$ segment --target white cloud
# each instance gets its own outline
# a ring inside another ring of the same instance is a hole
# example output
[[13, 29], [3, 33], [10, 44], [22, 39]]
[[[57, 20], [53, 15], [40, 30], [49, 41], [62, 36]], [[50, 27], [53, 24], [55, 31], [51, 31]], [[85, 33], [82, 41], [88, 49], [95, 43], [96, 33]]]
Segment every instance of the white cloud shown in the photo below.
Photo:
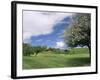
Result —
[[43, 39], [39, 39], [35, 41], [40, 42], [43, 41], [41, 40]]
[[56, 42], [56, 47], [54, 48], [64, 48], [65, 47], [65, 43], [62, 41], [58, 41], [60, 42]]
[[29, 11], [23, 11], [23, 40], [27, 40], [31, 38], [32, 36], [36, 36], [49, 34], [53, 32], [53, 29], [54, 25], [58, 23], [66, 17], [69, 16], [73, 15], [70, 13], [63, 13], [49, 12], [43, 12]]

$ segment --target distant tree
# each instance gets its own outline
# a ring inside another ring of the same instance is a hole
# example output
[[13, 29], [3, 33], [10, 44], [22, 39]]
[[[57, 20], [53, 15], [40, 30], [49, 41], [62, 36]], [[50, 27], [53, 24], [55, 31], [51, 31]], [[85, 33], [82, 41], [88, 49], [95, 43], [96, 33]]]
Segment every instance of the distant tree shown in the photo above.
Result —
[[23, 44], [23, 55], [25, 56], [29, 56], [34, 53], [32, 53], [33, 51], [33, 49], [31, 45], [27, 44]]
[[41, 46], [35, 46], [34, 48], [33, 46], [33, 51], [36, 57], [38, 54], [38, 53], [42, 52], [43, 48], [42, 50]]
[[36, 57], [40, 52], [42, 52], [47, 50], [47, 46], [33, 46], [33, 51]]
[[43, 51], [46, 51], [47, 47], [48, 46], [32, 46], [29, 44], [23, 43], [23, 55], [26, 56], [34, 55], [37, 56], [38, 54], [39, 53]]
[[90, 16], [92, 15], [88, 14], [84, 13], [85, 14], [79, 13], [81, 14], [77, 14], [73, 16], [71, 26], [70, 24], [69, 29], [66, 29], [64, 35], [64, 39], [67, 45], [71, 47], [75, 47], [79, 45], [80, 46], [87, 46], [89, 50], [89, 54], [91, 51], [91, 47], [90, 38], [90, 34], [91, 30], [90, 32], [91, 28], [90, 30], [91, 24], [91, 17]]

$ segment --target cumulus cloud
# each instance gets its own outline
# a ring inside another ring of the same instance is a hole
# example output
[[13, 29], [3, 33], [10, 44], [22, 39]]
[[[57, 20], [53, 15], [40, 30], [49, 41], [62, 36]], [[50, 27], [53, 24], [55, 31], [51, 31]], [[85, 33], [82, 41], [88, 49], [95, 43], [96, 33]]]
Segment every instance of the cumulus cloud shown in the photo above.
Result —
[[65, 47], [65, 43], [62, 41], [58, 41], [60, 42], [56, 42], [56, 47], [54, 48], [64, 48]]
[[36, 36], [49, 34], [53, 32], [53, 28], [55, 24], [56, 25], [57, 23], [61, 23], [59, 22], [64, 19], [64, 18], [72, 15], [74, 14], [68, 13], [63, 13], [49, 12], [43, 12], [29, 11], [23, 11], [23, 40], [25, 41], [29, 39], [33, 36]]

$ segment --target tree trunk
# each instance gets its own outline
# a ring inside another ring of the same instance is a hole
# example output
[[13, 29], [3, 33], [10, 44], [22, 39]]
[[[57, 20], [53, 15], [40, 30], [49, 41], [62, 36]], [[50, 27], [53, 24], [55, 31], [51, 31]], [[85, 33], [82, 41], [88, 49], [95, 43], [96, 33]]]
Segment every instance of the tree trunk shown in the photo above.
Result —
[[89, 53], [90, 58], [91, 56], [91, 47], [92, 46], [88, 45]]
[[91, 47], [89, 45], [88, 49], [89, 47], [89, 52], [91, 55]]

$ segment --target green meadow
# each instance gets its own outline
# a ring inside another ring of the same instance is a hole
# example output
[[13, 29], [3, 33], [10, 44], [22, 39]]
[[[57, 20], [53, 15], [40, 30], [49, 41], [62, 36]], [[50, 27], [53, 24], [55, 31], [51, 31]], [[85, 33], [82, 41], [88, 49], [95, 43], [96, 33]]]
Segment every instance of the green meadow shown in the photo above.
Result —
[[33, 54], [34, 55], [26, 56], [24, 54], [23, 59], [23, 69], [33, 69], [48, 68], [56, 68], [71, 67], [79, 67], [90, 66], [90, 58], [88, 48], [74, 48], [72, 49], [71, 49], [67, 52], [62, 52], [62, 53], [58, 51], [59, 52], [51, 51], [46, 51], [40, 52], [37, 56]]

